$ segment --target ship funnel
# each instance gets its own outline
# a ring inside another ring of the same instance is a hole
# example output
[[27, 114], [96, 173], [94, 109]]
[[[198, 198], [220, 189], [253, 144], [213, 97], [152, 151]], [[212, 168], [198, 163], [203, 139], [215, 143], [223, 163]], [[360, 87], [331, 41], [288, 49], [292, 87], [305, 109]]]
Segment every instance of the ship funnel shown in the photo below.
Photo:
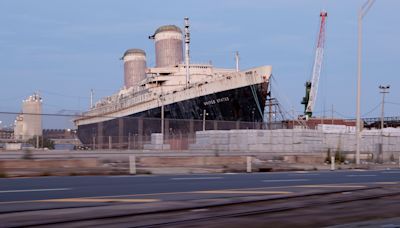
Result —
[[175, 66], [183, 61], [182, 32], [180, 28], [174, 25], [167, 25], [159, 27], [155, 32], [153, 36], [148, 37], [155, 40], [156, 63], [156, 67], [164, 67]]
[[124, 84], [126, 88], [129, 88], [136, 84], [140, 81], [144, 79], [145, 79], [146, 75], [145, 71], [146, 69], [146, 55], [144, 51], [140, 49], [128, 49], [124, 54], [122, 58], [124, 62]]

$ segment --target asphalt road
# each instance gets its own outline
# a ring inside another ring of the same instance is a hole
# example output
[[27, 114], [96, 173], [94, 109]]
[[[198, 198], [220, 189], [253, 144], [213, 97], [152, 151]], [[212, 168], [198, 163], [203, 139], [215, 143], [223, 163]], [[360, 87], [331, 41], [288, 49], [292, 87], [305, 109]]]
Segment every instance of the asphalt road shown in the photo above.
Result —
[[160, 175], [124, 176], [80, 176], [58, 177], [14, 178], [8, 178], [0, 179], [0, 209], [7, 202], [61, 199], [91, 197], [117, 197], [126, 195], [137, 198], [150, 198], [156, 200], [175, 200], [200, 197], [203, 194], [190, 196], [189, 193], [201, 191], [217, 191], [237, 189], [247, 189], [247, 191], [259, 188], [272, 189], [277, 188], [279, 191], [288, 192], [294, 191], [294, 187], [299, 186], [310, 186], [323, 185], [364, 185], [380, 183], [389, 184], [396, 182], [400, 182], [400, 170], [383, 170], [379, 171], [351, 171], [299, 172], [265, 173], [218, 174], [196, 175]]
[[[269, 199], [306, 194], [338, 192], [350, 192], [365, 189], [377, 189], [376, 187], [389, 185], [396, 188], [400, 183], [400, 170], [358, 171], [339, 170], [337, 171], [289, 172], [269, 173], [237, 173], [190, 175], [148, 175], [126, 176], [78, 176], [56, 177], [16, 178], [6, 178], [0, 179], [0, 218], [6, 226], [30, 225], [22, 222], [41, 222], [41, 216], [56, 216], [60, 215], [62, 220], [66, 216], [73, 219], [82, 216], [90, 216], [93, 210], [97, 209], [98, 213], [121, 213], [138, 210], [151, 211], [155, 208], [173, 208], [180, 205], [198, 205], [247, 199], [261, 197]], [[66, 215], [62, 215], [67, 210], [72, 212]]]

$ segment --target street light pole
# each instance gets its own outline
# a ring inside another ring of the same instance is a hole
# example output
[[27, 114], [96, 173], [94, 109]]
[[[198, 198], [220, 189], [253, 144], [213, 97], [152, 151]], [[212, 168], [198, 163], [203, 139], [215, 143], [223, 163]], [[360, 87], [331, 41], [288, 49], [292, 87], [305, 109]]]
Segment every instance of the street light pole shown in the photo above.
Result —
[[382, 97], [381, 114], [381, 129], [383, 132], [384, 124], [384, 111], [385, 95], [387, 93], [389, 93], [390, 85], [383, 86], [381, 84], [379, 87], [381, 95], [382, 93]]
[[380, 139], [379, 156], [379, 162], [383, 162], [383, 138], [384, 120], [384, 111], [385, 95], [386, 93], [390, 93], [389, 92], [390, 85], [383, 86], [381, 85], [380, 84], [379, 88], [382, 95], [381, 115], [381, 120]]
[[362, 52], [362, 20], [363, 18], [372, 6], [375, 1], [376, 0], [368, 0], [360, 9], [358, 13], [358, 65], [357, 70], [358, 68], [357, 81], [357, 96], [356, 107], [357, 105], [356, 112], [357, 119], [356, 122], [356, 165], [360, 164], [360, 154], [361, 134], [361, 116], [360, 112], [361, 86], [361, 69], [362, 69], [361, 65], [362, 61], [361, 62]]

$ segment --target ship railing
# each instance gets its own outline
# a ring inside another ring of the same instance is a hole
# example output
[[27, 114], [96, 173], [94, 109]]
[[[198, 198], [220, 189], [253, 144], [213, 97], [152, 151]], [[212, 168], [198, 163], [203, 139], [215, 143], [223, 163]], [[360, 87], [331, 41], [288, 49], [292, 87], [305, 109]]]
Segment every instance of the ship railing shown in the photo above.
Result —
[[145, 94], [138, 97], [131, 99], [126, 99], [120, 102], [112, 103], [99, 107], [97, 107], [89, 111], [83, 113], [83, 116], [100, 116], [105, 115], [108, 113], [112, 113], [122, 109], [126, 108], [143, 103], [148, 102], [157, 98], [155, 95], [151, 94]]

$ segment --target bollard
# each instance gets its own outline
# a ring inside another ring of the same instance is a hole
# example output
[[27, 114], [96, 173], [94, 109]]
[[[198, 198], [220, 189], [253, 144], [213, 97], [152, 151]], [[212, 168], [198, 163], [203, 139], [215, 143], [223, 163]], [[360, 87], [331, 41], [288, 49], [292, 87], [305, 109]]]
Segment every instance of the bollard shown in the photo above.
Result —
[[247, 173], [253, 172], [252, 171], [252, 157], [251, 156], [247, 156], [247, 164], [246, 169]]
[[331, 156], [331, 171], [334, 171], [335, 169], [335, 157], [333, 156]]
[[129, 158], [129, 169], [130, 167], [129, 171], [131, 175], [135, 175], [136, 173], [136, 160], [135, 155], [130, 155]]
[[113, 137], [109, 136], [108, 140], [109, 144], [108, 142], [109, 146], [109, 149], [112, 149], [112, 138]]

